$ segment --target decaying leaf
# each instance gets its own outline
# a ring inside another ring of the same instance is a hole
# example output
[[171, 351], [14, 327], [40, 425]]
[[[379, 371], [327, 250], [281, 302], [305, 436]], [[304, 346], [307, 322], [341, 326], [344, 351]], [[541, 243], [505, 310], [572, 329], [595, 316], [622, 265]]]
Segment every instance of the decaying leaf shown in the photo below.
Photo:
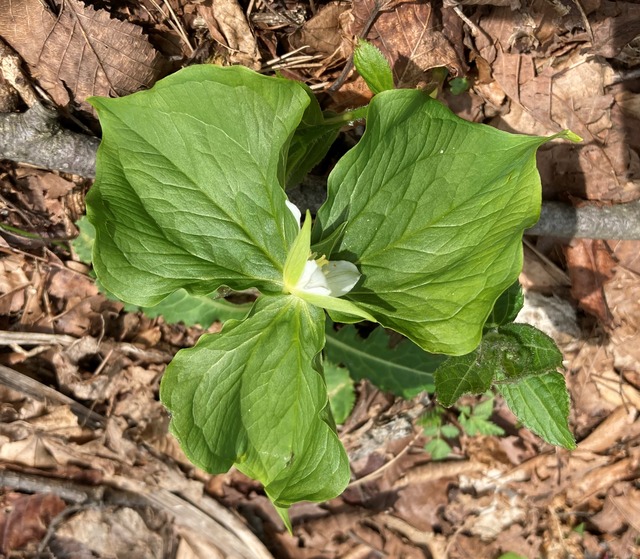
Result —
[[[462, 44], [461, 27], [456, 27], [459, 34], [454, 40], [452, 35], [446, 36], [442, 23], [442, 13], [434, 8], [431, 3], [411, 2], [409, 3], [397, 3], [392, 9], [383, 11], [379, 14], [366, 38], [381, 50], [390, 62], [394, 75], [396, 87], [411, 87], [427, 85], [425, 72], [436, 67], [446, 67], [454, 75], [463, 74], [464, 64], [459, 57], [453, 45], [457, 43]], [[353, 3], [351, 32], [355, 36], [359, 36], [374, 10], [375, 0], [355, 0]], [[451, 27], [446, 32], [451, 33]]]
[[93, 95], [110, 96], [128, 94], [154, 83], [163, 71], [165, 64], [163, 57], [152, 47], [141, 28], [128, 22], [112, 19], [107, 11], [95, 9], [77, 0], [66, 0], [60, 3], [60, 13], [55, 15], [41, 0], [0, 0], [0, 35], [24, 60], [31, 74], [60, 106], [77, 103], [85, 110], [89, 110], [89, 105], [85, 104], [85, 99]]
[[47, 528], [53, 518], [67, 507], [60, 497], [50, 494], [42, 494], [28, 495], [17, 493], [7, 493], [0, 498], [0, 553], [3, 557], [14, 556], [11, 552], [19, 549], [32, 542], [38, 542], [46, 534]]
[[208, 0], [198, 5], [198, 13], [204, 20], [212, 36], [228, 47], [228, 59], [230, 64], [240, 64], [256, 70], [260, 70], [260, 54], [258, 50], [256, 40], [250, 28], [242, 9], [236, 0]]
[[604, 242], [598, 240], [574, 239], [565, 251], [568, 269], [572, 280], [572, 295], [578, 301], [581, 308], [597, 317], [605, 325], [611, 325], [612, 315], [604, 295], [604, 285], [612, 276], [612, 271], [615, 263]]
[[346, 9], [344, 2], [332, 2], [320, 8], [317, 13], [303, 25], [301, 29], [295, 32], [290, 38], [290, 42], [294, 48], [300, 48], [306, 45], [313, 51], [329, 56], [337, 52], [344, 58], [348, 57], [346, 52], [349, 48], [345, 43], [341, 30], [340, 20]]

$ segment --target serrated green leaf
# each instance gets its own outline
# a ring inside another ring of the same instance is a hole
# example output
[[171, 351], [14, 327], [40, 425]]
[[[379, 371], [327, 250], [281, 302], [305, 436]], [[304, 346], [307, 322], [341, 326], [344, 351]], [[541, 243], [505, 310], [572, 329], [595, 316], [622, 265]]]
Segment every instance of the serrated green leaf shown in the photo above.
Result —
[[452, 406], [463, 394], [480, 394], [488, 390], [494, 380], [498, 382], [555, 371], [562, 365], [562, 355], [552, 339], [544, 333], [529, 325], [511, 323], [500, 327], [495, 331], [487, 332], [476, 350], [467, 355], [450, 357], [434, 373], [438, 401], [445, 406]]
[[365, 40], [360, 39], [353, 54], [353, 61], [357, 71], [362, 77], [371, 91], [376, 94], [386, 90], [390, 90], [394, 89], [393, 75], [388, 61], [379, 49]]
[[381, 389], [409, 399], [422, 391], [433, 391], [433, 372], [444, 359], [441, 355], [428, 354], [408, 340], [404, 340], [392, 349], [389, 344], [389, 338], [382, 329], [377, 328], [365, 339], [361, 338], [354, 326], [346, 326], [335, 332], [332, 327], [327, 326], [326, 353], [331, 361], [345, 365], [355, 380], [366, 378]]
[[321, 501], [337, 496], [347, 485], [350, 475], [347, 457], [334, 429], [318, 357], [324, 343], [324, 318], [322, 310], [308, 305], [295, 296], [260, 297], [247, 320], [227, 322], [220, 334], [202, 336], [195, 347], [180, 351], [168, 367], [161, 383], [161, 399], [172, 415], [171, 428], [189, 459], [200, 468], [212, 473], [225, 472], [234, 464], [242, 472], [262, 482], [270, 499], [280, 508], [301, 500]]
[[494, 398], [492, 397], [487, 399], [480, 402], [473, 407], [471, 414], [466, 415], [471, 415], [476, 418], [485, 419], [489, 419], [493, 412], [494, 406]]
[[152, 89], [118, 99], [92, 98], [103, 128], [103, 138], [97, 156], [97, 179], [87, 198], [88, 217], [96, 228], [93, 262], [96, 273], [107, 289], [123, 300], [144, 306], [154, 305], [181, 287], [194, 294], [205, 295], [224, 285], [239, 291], [254, 286], [264, 292], [282, 292], [282, 270], [289, 248], [300, 228], [285, 204], [284, 183], [289, 142], [310, 100], [306, 92], [298, 82], [263, 76], [239, 66], [223, 68], [212, 65], [190, 66], [158, 82]]
[[498, 330], [502, 356], [501, 364], [497, 369], [496, 380], [500, 381], [506, 379], [523, 376], [536, 375], [546, 372], [557, 371], [562, 365], [563, 354], [558, 348], [553, 339], [533, 326], [526, 324], [514, 323], [501, 326]]
[[366, 132], [360, 142], [340, 160], [329, 177], [327, 202], [320, 208], [311, 243], [319, 243], [344, 223], [348, 222], [330, 258], [350, 260], [358, 266], [364, 278], [348, 297], [376, 317], [380, 323], [405, 335], [427, 351], [459, 355], [472, 351], [480, 342], [483, 326], [498, 296], [515, 282], [522, 266], [521, 233], [538, 219], [540, 207], [540, 180], [535, 165], [535, 151], [547, 139], [514, 135], [462, 120], [424, 93], [416, 90], [393, 90], [376, 94], [369, 107]]
[[461, 425], [466, 433], [471, 436], [475, 436], [480, 434], [485, 436], [494, 435], [499, 436], [504, 435], [504, 430], [499, 426], [484, 418], [472, 415], [471, 417], [461, 415], [459, 419]]
[[440, 438], [435, 438], [428, 442], [425, 446], [425, 451], [431, 455], [432, 460], [437, 461], [442, 460], [446, 458], [451, 454], [452, 450], [450, 446], [447, 442]]
[[513, 322], [524, 305], [524, 295], [520, 283], [516, 282], [500, 295], [495, 304], [485, 324], [485, 329], [495, 328]]
[[496, 388], [504, 398], [509, 408], [526, 427], [549, 443], [571, 449], [576, 447], [575, 440], [568, 427], [568, 419], [570, 400], [563, 375], [557, 372], [550, 372], [535, 376], [527, 376], [520, 379], [502, 384], [496, 384]]
[[463, 356], [452, 356], [434, 371], [435, 389], [439, 403], [446, 407], [450, 407], [462, 396], [466, 394], [481, 394], [489, 389], [494, 378], [495, 370], [495, 360], [487, 356], [487, 352], [491, 352], [491, 343], [484, 340], [474, 352]]
[[454, 425], [450, 424], [446, 424], [441, 427], [441, 434], [445, 437], [449, 438], [453, 438], [459, 435], [459, 429]]
[[294, 134], [288, 150], [285, 184], [286, 188], [295, 186], [322, 160], [337, 137], [343, 123], [327, 122], [314, 94], [306, 85], [301, 84], [308, 96], [310, 101]]
[[355, 397], [353, 381], [349, 375], [348, 368], [340, 367], [333, 363], [326, 361], [324, 363], [324, 374], [332, 413], [336, 423], [341, 425], [347, 419], [352, 409], [355, 402]]

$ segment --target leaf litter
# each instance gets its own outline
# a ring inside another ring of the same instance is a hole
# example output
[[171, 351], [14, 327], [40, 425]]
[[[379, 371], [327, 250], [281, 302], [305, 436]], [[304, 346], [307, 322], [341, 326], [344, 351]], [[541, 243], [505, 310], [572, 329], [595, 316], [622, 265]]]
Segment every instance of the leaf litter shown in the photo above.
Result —
[[[506, 431], [505, 436], [453, 437], [449, 459], [436, 463], [421, 448], [427, 442], [414, 420], [432, 405], [426, 398], [399, 401], [360, 381], [354, 410], [340, 429], [357, 479], [342, 497], [326, 504], [303, 504], [292, 509], [294, 536], [286, 535], [258, 485], [234, 471], [215, 478], [193, 469], [167, 432], [168, 417], [156, 398], [158, 379], [177, 348], [193, 345], [203, 330], [123, 311], [122, 305], [104, 297], [64, 243], [74, 234], [87, 184], [76, 178], [3, 163], [0, 180], [2, 222], [19, 230], [0, 230], [0, 322], [2, 332], [23, 333], [22, 339], [0, 336], [3, 384], [10, 378], [19, 388], [0, 391], [0, 438], [3, 552], [36, 550], [41, 543], [62, 556], [207, 557], [234, 553], [242, 557], [495, 557], [510, 551], [526, 557], [635, 557], [640, 526], [637, 483], [640, 466], [640, 393], [638, 241], [561, 242], [531, 238], [522, 279], [546, 325], [563, 349], [573, 406], [572, 426], [580, 442], [576, 452], [554, 451], [518, 425], [504, 405], [498, 404], [491, 419]], [[598, 0], [535, 1], [518, 7], [510, 2], [448, 2], [442, 7], [426, 3], [389, 3], [365, 35], [391, 60], [397, 84], [435, 88], [459, 115], [516, 132], [544, 134], [568, 127], [584, 137], [584, 144], [555, 146], [538, 156], [546, 198], [610, 203], [640, 199], [637, 84], [627, 77], [640, 64], [638, 4]], [[122, 94], [149, 86], [168, 70], [167, 59], [181, 55], [203, 62], [239, 63], [299, 79], [322, 91], [336, 81], [375, 4], [367, 0], [310, 4], [258, 2], [144, 3], [134, 7], [115, 2], [111, 13], [97, 4], [70, 2], [46, 4], [1, 0], [0, 36], [21, 55], [27, 72], [59, 107], [87, 109], [86, 96]], [[371, 98], [361, 79], [352, 74], [338, 91], [324, 96], [324, 107], [334, 109]], [[216, 508], [212, 497], [242, 516], [268, 546], [268, 551], [241, 521]], [[180, 495], [191, 524], [171, 515], [172, 496]], [[453, 96], [446, 80], [467, 75], [471, 87]], [[109, 530], [117, 530], [134, 555], [116, 549]], [[564, 326], [557, 315], [574, 317]]]

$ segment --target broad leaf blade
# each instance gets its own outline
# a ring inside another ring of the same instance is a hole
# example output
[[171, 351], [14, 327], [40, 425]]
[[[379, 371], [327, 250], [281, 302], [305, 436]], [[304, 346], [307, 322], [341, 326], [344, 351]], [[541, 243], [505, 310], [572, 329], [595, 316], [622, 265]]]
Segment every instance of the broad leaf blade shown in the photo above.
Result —
[[180, 287], [204, 296], [223, 284], [239, 291], [254, 286], [266, 292], [281, 292], [282, 267], [289, 247], [299, 228], [286, 206], [283, 187], [288, 144], [310, 99], [296, 82], [262, 76], [241, 67], [220, 68], [212, 65], [192, 66], [161, 80], [150, 90], [119, 99], [92, 98], [103, 126], [103, 138], [98, 154], [96, 183], [88, 195], [88, 215], [97, 230], [93, 262], [98, 276], [107, 289], [123, 300], [141, 305], [153, 305]]
[[460, 355], [471, 351], [479, 344], [483, 326], [498, 296], [516, 281], [522, 265], [521, 239], [523, 231], [537, 220], [540, 207], [540, 181], [535, 165], [535, 151], [546, 139], [513, 135], [459, 119], [443, 106], [420, 91], [394, 90], [376, 95], [369, 108], [366, 131], [360, 142], [338, 163], [328, 180], [328, 199], [319, 212], [312, 242], [319, 243], [345, 222], [346, 227], [330, 258], [350, 260], [357, 264], [363, 276], [361, 281], [347, 296], [375, 316], [380, 323], [407, 336], [427, 351]]
[[336, 365], [328, 361], [324, 361], [324, 374], [331, 408], [333, 416], [337, 424], [343, 424], [351, 412], [355, 401], [355, 396], [352, 377], [351, 379], [348, 369]]
[[328, 326], [325, 350], [329, 359], [336, 363], [341, 363], [349, 368], [352, 377], [357, 380], [366, 378], [381, 389], [409, 399], [422, 391], [432, 392], [434, 388], [433, 372], [444, 359], [441, 355], [428, 354], [408, 340], [401, 341], [394, 349], [389, 346], [390, 339], [381, 328], [377, 328], [365, 339], [361, 338], [354, 326], [345, 326], [336, 332]]
[[142, 307], [142, 312], [151, 318], [162, 316], [167, 323], [183, 322], [186, 326], [199, 325], [204, 328], [208, 328], [213, 322], [218, 321], [224, 322], [231, 319], [241, 320], [249, 313], [252, 304], [248, 303], [242, 304], [235, 304], [221, 298], [216, 298], [214, 294], [207, 296], [190, 295], [183, 288], [175, 292], [153, 307]]
[[509, 408], [526, 427], [549, 443], [571, 449], [575, 448], [576, 444], [568, 426], [568, 419], [570, 400], [563, 375], [557, 372], [550, 372], [536, 376], [529, 376], [521, 378], [516, 381], [496, 385], [497, 389], [504, 398]]
[[301, 500], [321, 501], [337, 496], [349, 481], [349, 469], [346, 454], [332, 426], [325, 384], [320, 371], [318, 356], [324, 343], [324, 312], [292, 296], [259, 298], [250, 316], [242, 322], [229, 321], [220, 334], [203, 336], [194, 348], [180, 351], [167, 369], [161, 385], [161, 398], [172, 414], [172, 429], [190, 460], [203, 469], [213, 473], [226, 471], [233, 463], [240, 470], [263, 483], [267, 493], [277, 506], [284, 507]]
[[513, 322], [524, 305], [524, 295], [520, 283], [516, 282], [500, 295], [495, 304], [485, 324], [485, 329], [495, 328]]
[[313, 92], [305, 84], [301, 84], [309, 98], [309, 102], [301, 121], [295, 132], [290, 144], [287, 159], [287, 167], [285, 183], [286, 188], [294, 187], [323, 159], [338, 135], [342, 123], [326, 123], [325, 117]]

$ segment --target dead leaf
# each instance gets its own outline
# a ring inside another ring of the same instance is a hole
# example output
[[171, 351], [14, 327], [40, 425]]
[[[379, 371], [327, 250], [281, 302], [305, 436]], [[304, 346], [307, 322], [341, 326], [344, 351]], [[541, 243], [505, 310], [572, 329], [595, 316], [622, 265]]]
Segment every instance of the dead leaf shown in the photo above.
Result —
[[[291, 35], [290, 42], [293, 48], [297, 49], [306, 45], [312, 51], [329, 56], [333, 54], [338, 50], [343, 50], [343, 39], [340, 27], [340, 17], [345, 11], [346, 4], [342, 2], [333, 2], [321, 7], [318, 11], [311, 19], [307, 20], [301, 28]], [[343, 58], [346, 58], [344, 51]]]
[[17, 313], [25, 305], [25, 288], [30, 287], [30, 282], [24, 271], [20, 257], [13, 255], [0, 258], [0, 315], [7, 315]]
[[[394, 7], [379, 14], [366, 38], [379, 48], [391, 63], [396, 87], [405, 88], [427, 85], [428, 78], [425, 74], [428, 70], [438, 67], [446, 67], [453, 76], [464, 74], [465, 66], [452, 44], [462, 43], [462, 27], [458, 27], [459, 34], [454, 38], [453, 33], [448, 37], [444, 35], [441, 12], [433, 8], [433, 4], [424, 2], [400, 2]], [[359, 36], [374, 9], [375, 0], [354, 0], [352, 14], [354, 19], [350, 30], [354, 36]]]
[[580, 307], [589, 313], [597, 317], [603, 325], [608, 326], [612, 324], [612, 315], [606, 300], [604, 292], [604, 285], [613, 275], [612, 273], [615, 263], [604, 241], [583, 239], [574, 239], [565, 250], [568, 271], [572, 281], [571, 294], [578, 302]]
[[163, 58], [151, 45], [141, 28], [126, 21], [112, 19], [108, 11], [95, 9], [78, 0], [66, 0], [60, 4], [60, 14], [54, 14], [47, 7], [46, 3], [39, 0], [0, 0], [0, 35], [23, 58], [31, 74], [59, 105], [66, 106], [70, 103], [77, 103], [85, 110], [92, 110], [85, 100], [92, 95], [112, 96], [128, 94], [153, 84], [164, 71], [165, 63]]
[[121, 559], [160, 559], [164, 556], [163, 551], [163, 540], [161, 536], [150, 529], [138, 512], [130, 508], [103, 508], [83, 510], [61, 524], [57, 530], [57, 536], [73, 539], [81, 543], [99, 556], [114, 557]]
[[228, 58], [229, 64], [241, 64], [258, 71], [261, 66], [260, 62], [261, 58], [254, 35], [249, 26], [244, 13], [237, 0], [206, 0], [197, 6], [199, 15], [203, 18], [213, 37], [223, 38], [228, 48]]
[[609, 1], [603, 0], [599, 10], [595, 13], [596, 20], [591, 23], [594, 36], [594, 53], [607, 58], [613, 58], [631, 41], [640, 33], [640, 6], [637, 2]]
[[50, 494], [44, 494], [26, 495], [18, 493], [9, 493], [0, 498], [2, 505], [0, 509], [0, 550], [5, 556], [9, 556], [11, 551], [16, 551], [33, 542], [38, 542], [43, 538], [52, 519], [65, 509], [66, 505], [60, 497]]

